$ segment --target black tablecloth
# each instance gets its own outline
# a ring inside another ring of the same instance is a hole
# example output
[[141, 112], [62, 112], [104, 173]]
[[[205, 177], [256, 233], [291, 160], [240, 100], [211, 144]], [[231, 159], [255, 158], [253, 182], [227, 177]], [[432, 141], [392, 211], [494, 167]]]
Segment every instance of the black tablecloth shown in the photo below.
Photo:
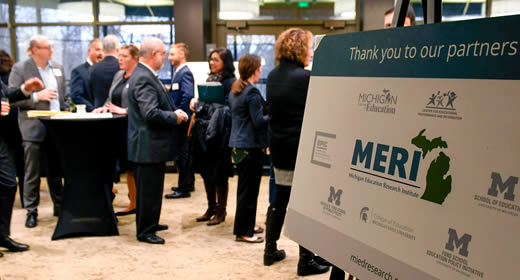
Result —
[[59, 119], [41, 118], [56, 145], [63, 168], [65, 181], [64, 188], [63, 204], [52, 240], [69, 237], [84, 236], [102, 236], [119, 235], [112, 205], [111, 193], [113, 184], [117, 147], [120, 143], [121, 135], [126, 127], [127, 117], [115, 115], [111, 118], [99, 119]]

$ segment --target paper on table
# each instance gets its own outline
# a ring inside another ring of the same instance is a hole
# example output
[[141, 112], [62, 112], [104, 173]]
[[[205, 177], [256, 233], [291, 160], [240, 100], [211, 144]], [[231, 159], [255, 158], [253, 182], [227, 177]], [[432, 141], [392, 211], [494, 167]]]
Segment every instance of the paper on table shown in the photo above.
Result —
[[108, 118], [112, 118], [112, 113], [62, 113], [51, 116], [51, 119], [97, 119]]

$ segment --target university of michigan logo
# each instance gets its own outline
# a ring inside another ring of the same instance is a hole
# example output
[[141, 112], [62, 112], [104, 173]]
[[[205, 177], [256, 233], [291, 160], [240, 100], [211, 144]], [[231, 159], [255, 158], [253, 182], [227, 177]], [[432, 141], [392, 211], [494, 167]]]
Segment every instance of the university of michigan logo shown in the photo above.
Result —
[[465, 257], [468, 257], [469, 253], [468, 249], [469, 243], [472, 239], [472, 235], [470, 235], [466, 233], [462, 235], [463, 236], [459, 238], [457, 231], [454, 229], [450, 228], [448, 232], [449, 233], [449, 237], [448, 241], [445, 246], [445, 249], [453, 252], [456, 248], [460, 248], [459, 250], [459, 254]]
[[505, 199], [511, 201], [515, 201], [515, 196], [514, 191], [515, 187], [518, 182], [518, 177], [511, 176], [504, 182], [500, 173], [492, 172], [491, 177], [492, 180], [490, 188], [488, 190], [488, 195], [496, 197], [498, 196], [498, 192], [503, 193]]
[[344, 190], [338, 189], [337, 192], [333, 186], [330, 186], [330, 192], [328, 200], [329, 203], [333, 203], [337, 206], [340, 206], [341, 204], [341, 198], [343, 191]]

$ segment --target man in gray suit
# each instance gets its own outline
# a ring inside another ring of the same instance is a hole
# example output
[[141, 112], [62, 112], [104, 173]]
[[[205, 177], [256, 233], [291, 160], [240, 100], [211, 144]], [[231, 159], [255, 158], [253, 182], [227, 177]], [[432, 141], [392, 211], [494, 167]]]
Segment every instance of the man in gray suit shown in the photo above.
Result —
[[63, 187], [60, 166], [55, 146], [49, 139], [44, 125], [37, 118], [28, 118], [27, 110], [46, 110], [55, 111], [66, 110], [64, 99], [66, 92], [66, 86], [63, 66], [51, 61], [53, 49], [49, 41], [44, 35], [36, 35], [30, 38], [29, 49], [33, 56], [25, 61], [16, 63], [13, 67], [9, 80], [9, 87], [18, 88], [27, 80], [33, 77], [41, 79], [45, 85], [45, 89], [32, 93], [29, 99], [13, 103], [11, 107], [19, 107], [19, 123], [23, 141], [25, 163], [24, 204], [28, 212], [25, 226], [31, 228], [37, 226], [37, 208], [39, 204], [40, 178], [40, 161], [43, 153], [47, 154], [47, 177], [51, 198], [54, 204], [54, 215], [58, 217], [61, 206]]
[[177, 151], [176, 140], [178, 125], [188, 120], [188, 115], [180, 109], [176, 108], [173, 101], [159, 79], [157, 72], [163, 65], [166, 56], [164, 43], [157, 38], [152, 37], [143, 39], [140, 50], [140, 61], [129, 80], [128, 106], [128, 158], [133, 164], [137, 191], [136, 224], [138, 241], [154, 244], [164, 244], [165, 240], [155, 234], [159, 230], [165, 230], [167, 226], [159, 224], [164, 184], [164, 174], [165, 162], [175, 159]]

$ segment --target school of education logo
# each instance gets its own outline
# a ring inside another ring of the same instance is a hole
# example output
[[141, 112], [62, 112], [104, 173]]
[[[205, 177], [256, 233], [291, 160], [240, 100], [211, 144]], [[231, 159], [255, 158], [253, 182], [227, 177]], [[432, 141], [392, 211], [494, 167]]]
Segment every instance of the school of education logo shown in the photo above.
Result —
[[368, 212], [370, 209], [366, 206], [362, 208], [360, 212], [360, 218], [363, 222], [367, 223], [368, 219]]
[[514, 192], [519, 181], [519, 176], [505, 176], [499, 172], [491, 172], [490, 178], [491, 180], [489, 187], [483, 188], [481, 190], [482, 192], [474, 194], [474, 201], [481, 207], [491, 210], [496, 211], [501, 214], [504, 214], [515, 217], [519, 217], [520, 213], [520, 204], [515, 202], [517, 196]]
[[342, 216], [346, 214], [346, 210], [342, 208], [341, 207], [341, 200], [343, 193], [343, 189], [334, 186], [330, 186], [329, 189], [328, 195], [326, 200], [320, 202], [321, 205], [323, 210], [323, 213], [336, 219], [340, 220]]
[[365, 108], [366, 112], [382, 113], [391, 114], [395, 114], [398, 101], [398, 96], [392, 94], [389, 89], [384, 88], [380, 93], [360, 93], [358, 99], [358, 105]]
[[444, 92], [438, 91], [428, 96], [426, 104], [422, 111], [417, 114], [425, 117], [431, 117], [435, 118], [457, 120], [462, 120], [462, 117], [458, 114], [456, 109], [455, 102], [459, 97], [454, 91], [449, 90]]

